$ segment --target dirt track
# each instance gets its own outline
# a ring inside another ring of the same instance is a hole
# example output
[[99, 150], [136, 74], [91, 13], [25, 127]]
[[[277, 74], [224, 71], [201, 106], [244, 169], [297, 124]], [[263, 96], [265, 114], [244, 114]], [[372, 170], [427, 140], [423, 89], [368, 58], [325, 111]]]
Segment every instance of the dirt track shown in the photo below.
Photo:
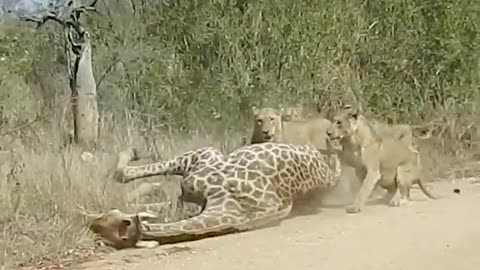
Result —
[[[169, 269], [196, 270], [201, 269], [218, 270], [251, 269], [276, 270], [280, 269], [393, 270], [423, 270], [427, 269], [444, 270], [475, 270], [480, 266], [480, 184], [465, 182], [454, 184], [444, 182], [431, 185], [435, 192], [448, 197], [434, 201], [430, 200], [417, 189], [412, 190], [413, 203], [400, 208], [393, 208], [383, 205], [369, 205], [358, 215], [346, 215], [343, 208], [322, 208], [320, 213], [287, 219], [278, 226], [255, 231], [148, 249], [125, 250], [109, 254], [106, 258], [77, 266], [71, 269], [99, 269], [103, 270], [140, 269], [148, 270]], [[454, 188], [461, 188], [461, 195], [452, 193]]]

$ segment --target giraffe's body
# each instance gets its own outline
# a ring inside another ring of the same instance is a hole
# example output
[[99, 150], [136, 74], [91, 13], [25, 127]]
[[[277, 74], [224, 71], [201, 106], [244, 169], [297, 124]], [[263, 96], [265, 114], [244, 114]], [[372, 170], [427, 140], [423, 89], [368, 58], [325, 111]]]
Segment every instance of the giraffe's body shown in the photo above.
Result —
[[203, 198], [202, 212], [198, 215], [185, 220], [169, 223], [144, 223], [145, 227], [140, 230], [140, 240], [155, 240], [161, 243], [181, 241], [180, 239], [187, 237], [224, 233], [254, 229], [285, 218], [290, 212], [294, 200], [298, 195], [306, 193], [316, 188], [329, 188], [336, 185], [340, 171], [337, 159], [329, 154], [318, 151], [311, 146], [273, 143], [264, 143], [242, 147], [227, 155], [223, 154], [215, 148], [206, 147], [184, 153], [169, 160], [138, 166], [127, 166], [118, 169], [115, 176], [117, 180], [124, 183], [143, 177], [155, 175], [183, 175], [181, 184], [184, 198], [196, 198], [191, 200], [198, 202], [198, 198]]

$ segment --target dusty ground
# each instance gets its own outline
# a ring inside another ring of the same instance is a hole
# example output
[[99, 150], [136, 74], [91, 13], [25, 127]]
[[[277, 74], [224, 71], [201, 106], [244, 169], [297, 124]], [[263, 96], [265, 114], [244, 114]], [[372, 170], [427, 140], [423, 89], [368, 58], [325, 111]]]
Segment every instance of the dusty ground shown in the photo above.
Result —
[[[195, 270], [202, 269], [218, 270], [251, 269], [314, 269], [397, 270], [406, 269], [411, 270], [442, 269], [471, 270], [476, 269], [480, 264], [480, 193], [480, 184], [474, 181], [443, 181], [430, 186], [435, 192], [447, 196], [436, 201], [430, 200], [417, 189], [412, 190], [412, 197], [415, 201], [402, 208], [393, 208], [383, 205], [369, 205], [358, 215], [346, 215], [343, 208], [322, 208], [321, 212], [315, 214], [292, 217], [284, 221], [278, 226], [255, 231], [148, 249], [125, 250], [112, 253], [103, 258], [70, 268], [73, 269], [94, 269], [103, 270], [142, 269], [146, 270], [169, 269]], [[460, 194], [453, 193], [454, 187], [461, 190]]]

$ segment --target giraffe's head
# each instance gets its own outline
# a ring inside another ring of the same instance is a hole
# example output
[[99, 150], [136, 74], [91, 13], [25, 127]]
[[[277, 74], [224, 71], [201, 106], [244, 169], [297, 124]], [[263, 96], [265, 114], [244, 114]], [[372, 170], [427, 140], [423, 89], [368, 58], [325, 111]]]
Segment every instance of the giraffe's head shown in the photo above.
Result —
[[95, 214], [82, 213], [85, 223], [90, 230], [104, 239], [107, 245], [117, 249], [129, 248], [134, 247], [136, 243], [140, 240], [140, 219], [138, 215], [127, 215], [117, 209], [113, 209], [105, 213]]
[[252, 141], [257, 142], [274, 142], [281, 132], [282, 124], [282, 110], [275, 109], [271, 108], [262, 108], [252, 107], [252, 111], [254, 116], [254, 125], [253, 136]]
[[356, 131], [359, 117], [359, 113], [357, 109], [355, 109], [350, 105], [345, 105], [341, 110], [337, 112], [333, 118], [332, 124], [326, 131], [329, 141], [335, 144], [346, 138], [351, 137]]

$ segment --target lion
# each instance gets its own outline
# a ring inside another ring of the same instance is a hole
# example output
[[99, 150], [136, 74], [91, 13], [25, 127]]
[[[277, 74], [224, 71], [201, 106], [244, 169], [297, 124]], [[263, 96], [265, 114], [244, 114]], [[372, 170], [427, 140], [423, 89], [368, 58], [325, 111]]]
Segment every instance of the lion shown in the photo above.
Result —
[[354, 194], [355, 190], [354, 182], [347, 180], [356, 175], [354, 169], [350, 166], [341, 164], [339, 160], [336, 151], [333, 151], [327, 141], [326, 129], [332, 124], [331, 121], [325, 118], [318, 117], [301, 120], [289, 121], [282, 120], [283, 109], [263, 108], [252, 107], [252, 111], [254, 116], [254, 126], [250, 143], [253, 144], [267, 142], [279, 142], [297, 144], [305, 144], [315, 147], [317, 150], [332, 154], [337, 155], [335, 166], [341, 166], [341, 172], [340, 179], [342, 179], [336, 187], [329, 191], [320, 193], [323, 199], [337, 201], [345, 196], [339, 194], [350, 194]]
[[288, 121], [282, 120], [283, 109], [263, 108], [252, 107], [252, 111], [254, 115], [254, 127], [251, 139], [251, 144], [267, 142], [277, 142], [297, 144], [306, 144], [314, 147], [320, 150], [328, 150], [326, 130], [331, 124], [330, 120], [321, 117], [301, 120], [292, 120]]
[[369, 120], [348, 104], [333, 117], [333, 123], [327, 130], [328, 142], [333, 145], [338, 149], [341, 163], [345, 163], [355, 168], [360, 179], [364, 179], [362, 185], [352, 205], [346, 208], [347, 213], [359, 213], [372, 192], [374, 187], [378, 185], [388, 191], [382, 200], [386, 202], [391, 206], [400, 206], [407, 203], [410, 199], [409, 190], [413, 184], [418, 184], [425, 195], [432, 199], [438, 199], [426, 187], [423, 181], [423, 173], [418, 152], [414, 151], [411, 147], [402, 142], [397, 138], [385, 136], [380, 136]]
[[301, 105], [297, 105], [295, 106], [290, 106], [285, 108], [281, 110], [282, 114], [282, 120], [285, 121], [298, 121], [305, 120], [304, 114], [304, 110], [302, 106]]
[[131, 247], [144, 248], [154, 248], [159, 245], [157, 242], [145, 241], [141, 240], [141, 230], [147, 229], [143, 222], [148, 221], [158, 220], [159, 216], [148, 212], [139, 212], [136, 214], [128, 214], [122, 213], [119, 209], [113, 208], [107, 212], [98, 214], [88, 213], [83, 209], [81, 209], [80, 214], [82, 215], [84, 224], [95, 234], [95, 242], [100, 245], [114, 248], [115, 249], [122, 249]]
[[387, 124], [377, 120], [371, 120], [372, 125], [379, 135], [383, 137], [390, 137], [404, 143], [408, 145], [413, 145], [413, 132], [411, 126], [407, 124]]
[[281, 109], [282, 115], [282, 120], [285, 121], [300, 121], [318, 117], [321, 115], [319, 111], [315, 112], [310, 108], [302, 106], [301, 104], [296, 104], [298, 105], [285, 107]]
[[139, 216], [127, 216], [117, 209], [113, 209], [105, 214], [89, 214], [82, 211], [82, 215], [84, 219], [84, 222], [90, 230], [101, 237], [97, 239], [100, 243], [105, 241], [105, 245], [118, 249], [134, 246], [139, 241], [140, 237], [141, 220], [140, 220]]
[[375, 129], [379, 136], [384, 137], [389, 137], [402, 143], [406, 144], [411, 150], [417, 154], [418, 158], [420, 158], [420, 154], [418, 151], [418, 145], [414, 141], [413, 128], [408, 124], [387, 124], [382, 122], [378, 120], [373, 119], [369, 121], [371, 122], [374, 129]]

